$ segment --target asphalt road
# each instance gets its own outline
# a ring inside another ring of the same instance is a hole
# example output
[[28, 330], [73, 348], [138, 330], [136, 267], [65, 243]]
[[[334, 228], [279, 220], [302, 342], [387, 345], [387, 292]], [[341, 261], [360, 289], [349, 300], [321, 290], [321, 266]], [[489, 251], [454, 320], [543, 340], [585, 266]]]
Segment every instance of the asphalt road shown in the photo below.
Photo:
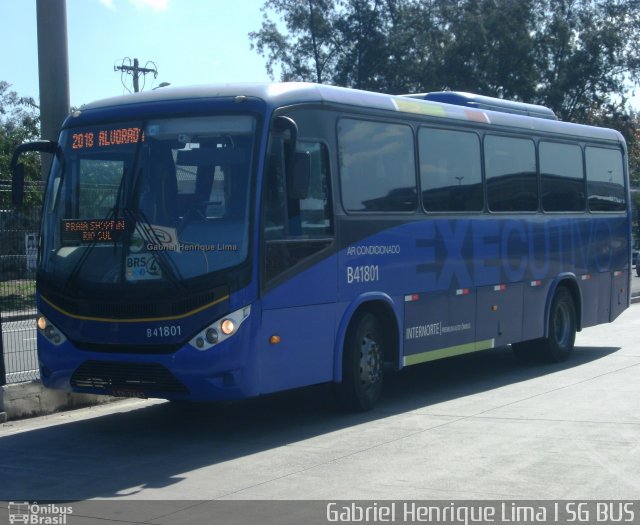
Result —
[[[218, 500], [329, 499], [638, 499], [640, 483], [640, 303], [627, 310], [615, 323], [591, 328], [578, 335], [576, 352], [566, 364], [517, 364], [506, 348], [410, 367], [388, 379], [381, 405], [366, 414], [345, 414], [335, 410], [327, 387], [316, 387], [236, 404], [189, 406], [158, 401], [132, 400], [0, 425], [0, 500], [84, 500], [98, 497], [113, 500], [181, 500], [169, 506], [177, 512], [202, 512], [203, 506], [186, 504], [187, 499], [210, 503]], [[174, 523], [166, 518], [153, 523]]]

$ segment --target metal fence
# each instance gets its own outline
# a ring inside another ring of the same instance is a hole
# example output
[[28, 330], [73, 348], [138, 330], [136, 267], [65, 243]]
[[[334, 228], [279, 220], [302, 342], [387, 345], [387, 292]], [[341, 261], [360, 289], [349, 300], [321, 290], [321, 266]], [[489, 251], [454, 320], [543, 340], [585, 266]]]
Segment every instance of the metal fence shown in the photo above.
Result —
[[29, 210], [0, 210], [0, 325], [2, 332], [2, 342], [0, 348], [0, 356], [4, 355], [4, 375], [0, 364], [0, 384], [33, 380], [39, 378], [36, 344], [36, 335], [35, 274], [37, 258], [37, 243], [40, 224], [40, 207], [35, 207]]

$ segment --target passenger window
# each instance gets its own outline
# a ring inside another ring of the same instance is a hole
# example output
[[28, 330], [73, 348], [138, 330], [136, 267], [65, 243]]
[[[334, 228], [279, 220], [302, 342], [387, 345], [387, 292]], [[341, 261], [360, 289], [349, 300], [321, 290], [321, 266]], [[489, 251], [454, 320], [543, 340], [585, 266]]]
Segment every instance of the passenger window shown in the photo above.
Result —
[[420, 176], [424, 210], [438, 212], [479, 211], [483, 209], [483, 194], [481, 170], [481, 162], [479, 137], [474, 133], [446, 130], [421, 128], [418, 135], [420, 166]]
[[340, 119], [338, 126], [338, 133], [342, 202], [347, 211], [363, 212], [372, 211], [407, 212], [417, 210], [417, 197], [413, 133], [409, 126], [398, 124], [366, 121], [350, 119]]
[[626, 207], [626, 198], [624, 182], [623, 161], [621, 152], [617, 150], [594, 147], [586, 147], [585, 153], [589, 209], [593, 211], [623, 211]]
[[484, 143], [488, 204], [490, 210], [500, 212], [529, 211], [538, 211], [538, 193], [536, 169], [535, 148], [533, 141], [521, 138], [497, 136], [487, 136]]
[[586, 202], [585, 193], [582, 154], [581, 148], [577, 145], [546, 142], [541, 142], [539, 146], [539, 153], [543, 210], [553, 212], [584, 211]]

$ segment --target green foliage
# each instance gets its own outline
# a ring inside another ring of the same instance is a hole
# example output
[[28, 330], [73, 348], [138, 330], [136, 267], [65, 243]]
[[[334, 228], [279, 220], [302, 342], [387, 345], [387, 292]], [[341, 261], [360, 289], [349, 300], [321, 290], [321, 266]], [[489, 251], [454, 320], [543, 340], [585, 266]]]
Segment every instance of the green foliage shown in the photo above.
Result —
[[533, 100], [553, 108], [563, 120], [574, 121], [588, 120], [591, 114], [606, 105], [614, 102], [627, 91], [626, 82], [640, 80], [640, 48], [637, 44], [640, 34], [640, 19], [637, 15], [640, 5], [639, 0], [536, 0], [534, 8], [537, 12], [535, 42], [536, 91]]
[[333, 34], [333, 26], [335, 22], [336, 2], [332, 0], [310, 0], [306, 2], [298, 0], [269, 0], [268, 5], [281, 14], [288, 28], [296, 31], [287, 37], [281, 34], [275, 22], [269, 19], [264, 8], [262, 30], [250, 33], [250, 38], [256, 43], [251, 45], [261, 54], [268, 55], [267, 72], [273, 77], [273, 66], [277, 64], [281, 67], [282, 80], [287, 81], [299, 80], [321, 83], [329, 81], [335, 67], [335, 58], [338, 52], [336, 41]]
[[[10, 84], [0, 80], [0, 209], [6, 210], [12, 208], [10, 187], [11, 183], [10, 162], [15, 148], [21, 143], [38, 139], [40, 135], [39, 128], [40, 120], [38, 107], [33, 99], [28, 97], [21, 97], [14, 91], [10, 90]], [[25, 165], [25, 197], [24, 208], [29, 209], [39, 208], [42, 201], [42, 187], [40, 171], [40, 158], [38, 154], [23, 155], [22, 161]]]
[[5, 312], [23, 310], [35, 307], [35, 281], [27, 279], [18, 279], [14, 280], [8, 280], [0, 282], [0, 311]]

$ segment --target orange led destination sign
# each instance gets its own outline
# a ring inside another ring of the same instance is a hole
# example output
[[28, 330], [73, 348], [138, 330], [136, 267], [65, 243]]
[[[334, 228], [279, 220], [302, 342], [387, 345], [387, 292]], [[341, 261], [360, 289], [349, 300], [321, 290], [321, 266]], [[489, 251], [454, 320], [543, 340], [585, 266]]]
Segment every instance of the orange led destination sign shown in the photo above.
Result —
[[124, 219], [63, 219], [61, 222], [61, 239], [64, 246], [95, 243], [106, 243], [120, 240], [123, 234], [128, 231], [128, 221]]
[[89, 131], [74, 133], [72, 135], [72, 149], [77, 150], [102, 148], [120, 145], [132, 144], [136, 144], [140, 141], [144, 142], [145, 138], [144, 131], [137, 127], [126, 127], [128, 128], [105, 129], [99, 129], [95, 131]]

